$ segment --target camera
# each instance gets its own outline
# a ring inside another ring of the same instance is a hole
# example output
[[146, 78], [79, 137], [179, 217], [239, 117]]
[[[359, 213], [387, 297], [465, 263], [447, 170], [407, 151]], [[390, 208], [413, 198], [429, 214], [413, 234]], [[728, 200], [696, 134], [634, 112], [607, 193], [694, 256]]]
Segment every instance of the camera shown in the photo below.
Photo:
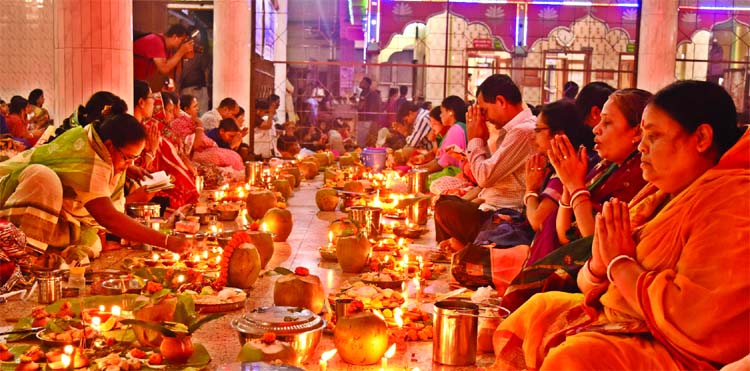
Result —
[[202, 53], [206, 50], [205, 49], [202, 45], [199, 44], [200, 38], [200, 30], [196, 30], [191, 33], [189, 37], [188, 41], [193, 41], [194, 43], [194, 52], [197, 53]]

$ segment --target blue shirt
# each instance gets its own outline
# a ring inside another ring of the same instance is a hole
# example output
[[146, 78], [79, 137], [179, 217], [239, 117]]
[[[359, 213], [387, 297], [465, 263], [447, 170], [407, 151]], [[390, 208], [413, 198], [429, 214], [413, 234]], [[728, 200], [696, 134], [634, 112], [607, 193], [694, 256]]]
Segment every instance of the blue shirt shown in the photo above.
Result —
[[219, 134], [219, 128], [213, 128], [204, 133], [206, 134], [205, 135], [212, 139], [221, 148], [231, 149], [230, 144], [221, 139], [220, 135]]

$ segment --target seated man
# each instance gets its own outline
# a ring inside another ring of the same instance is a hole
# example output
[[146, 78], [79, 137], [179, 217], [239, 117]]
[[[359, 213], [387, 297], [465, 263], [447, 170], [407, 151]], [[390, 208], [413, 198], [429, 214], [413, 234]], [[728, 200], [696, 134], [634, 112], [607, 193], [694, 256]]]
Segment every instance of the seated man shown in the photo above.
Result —
[[424, 150], [433, 151], [433, 145], [428, 136], [428, 135], [432, 129], [430, 119], [429, 110], [419, 108], [412, 103], [408, 102], [402, 104], [398, 112], [398, 115], [404, 123], [412, 128], [411, 131], [406, 140], [407, 141], [406, 146], [409, 147]]
[[233, 118], [237, 116], [241, 108], [237, 102], [232, 98], [227, 97], [221, 100], [218, 107], [203, 114], [200, 119], [206, 131], [218, 127], [221, 120], [229, 118]]
[[235, 150], [239, 147], [240, 141], [236, 140], [241, 135], [240, 129], [234, 119], [230, 118], [227, 118], [220, 121], [219, 127], [206, 131], [205, 135], [214, 141], [220, 148], [231, 149]]
[[273, 118], [269, 113], [269, 103], [265, 100], [257, 99], [255, 109], [254, 140], [254, 154], [256, 159], [267, 159], [274, 156], [274, 147], [273, 142], [276, 135], [276, 131], [273, 125]]
[[[471, 171], [482, 190], [479, 194], [477, 202], [468, 201], [456, 196], [444, 195], [437, 200], [435, 207], [436, 240], [442, 244], [452, 238], [458, 241], [451, 241], [453, 247], [473, 242], [479, 232], [481, 225], [491, 217], [494, 211], [504, 208], [520, 211], [523, 207], [523, 197], [525, 189], [525, 163], [534, 151], [534, 131], [536, 118], [523, 103], [520, 91], [514, 82], [506, 75], [495, 74], [489, 77], [478, 87], [478, 103], [470, 107], [467, 114], [468, 160]], [[488, 143], [490, 123], [500, 130], [499, 143], [495, 151], [491, 153]]]

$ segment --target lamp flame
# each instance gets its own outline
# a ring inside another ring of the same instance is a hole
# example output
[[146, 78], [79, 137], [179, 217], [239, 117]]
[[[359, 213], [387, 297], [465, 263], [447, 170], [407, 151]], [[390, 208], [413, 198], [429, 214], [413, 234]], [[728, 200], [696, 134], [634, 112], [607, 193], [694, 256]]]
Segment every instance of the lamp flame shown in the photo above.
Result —
[[62, 364], [63, 367], [67, 369], [70, 366], [71, 362], [71, 356], [67, 354], [62, 354], [60, 360]]
[[394, 320], [398, 327], [401, 328], [403, 327], [402, 311], [400, 307], [398, 307], [394, 309]]
[[330, 360], [336, 353], [337, 351], [338, 350], [334, 348], [321, 354], [321, 361], [326, 361]]
[[396, 349], [396, 345], [395, 343], [391, 345], [384, 355], [385, 358], [392, 358], [395, 354]]
[[377, 309], [373, 309], [372, 312], [375, 315], [382, 320], [385, 321], [385, 318], [381, 311]]

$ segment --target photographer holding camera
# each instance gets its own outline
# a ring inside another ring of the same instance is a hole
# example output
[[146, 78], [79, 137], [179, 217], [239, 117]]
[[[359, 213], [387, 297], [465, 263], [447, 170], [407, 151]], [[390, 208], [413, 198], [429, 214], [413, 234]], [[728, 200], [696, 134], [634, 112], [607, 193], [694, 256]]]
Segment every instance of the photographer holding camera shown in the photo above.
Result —
[[[192, 59], [195, 54], [195, 42], [189, 36], [186, 28], [180, 24], [176, 24], [169, 27], [165, 34], [156, 34], [150, 33], [134, 38], [133, 44], [134, 62], [134, 76], [136, 80], [146, 80], [154, 91], [162, 91], [166, 85], [170, 85], [181, 69], [181, 60], [186, 59]], [[174, 90], [180, 91], [177, 85]]]

